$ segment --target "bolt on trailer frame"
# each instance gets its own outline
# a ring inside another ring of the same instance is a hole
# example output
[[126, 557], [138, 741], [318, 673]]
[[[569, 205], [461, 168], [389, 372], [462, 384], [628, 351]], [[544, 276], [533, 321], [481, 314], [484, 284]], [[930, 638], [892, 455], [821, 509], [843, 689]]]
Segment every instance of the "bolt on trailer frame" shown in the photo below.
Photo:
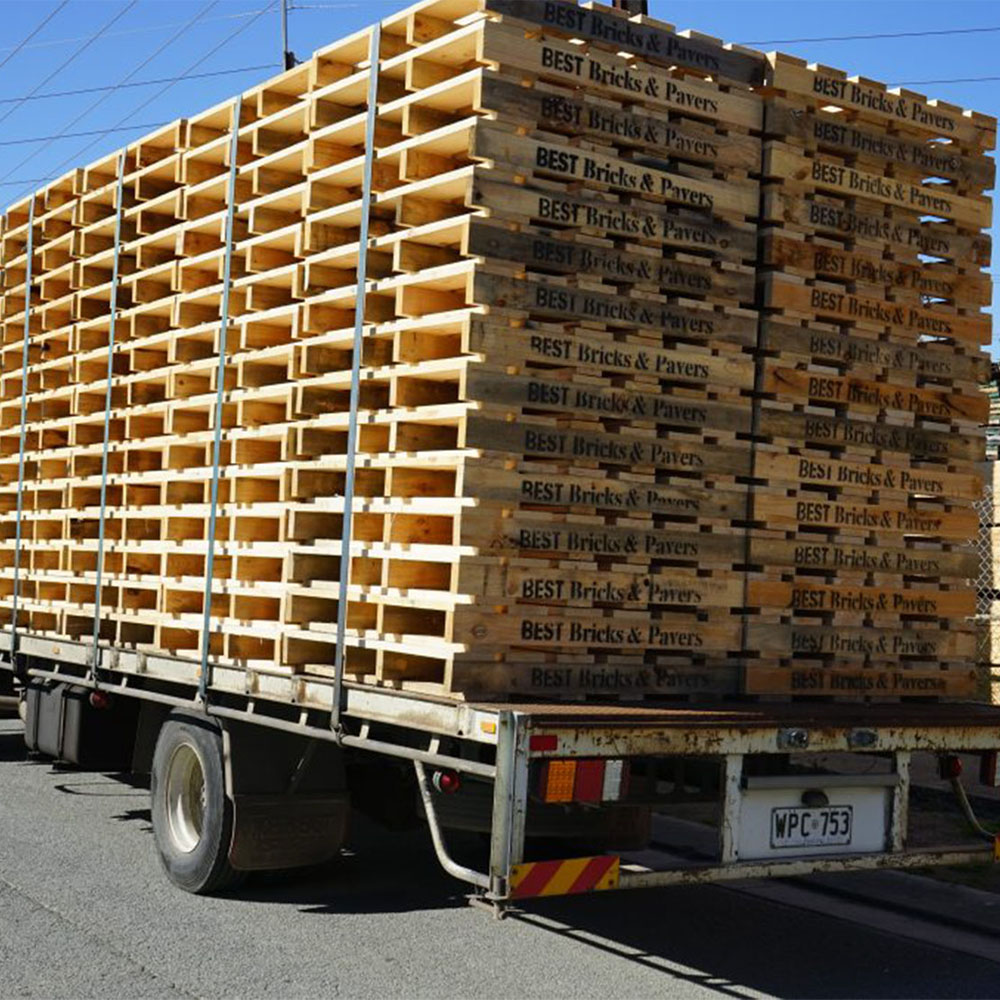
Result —
[[[259, 674], [240, 668], [216, 665], [207, 699], [198, 698], [199, 665], [191, 660], [103, 647], [99, 675], [90, 670], [91, 646], [83, 642], [57, 640], [21, 634], [18, 641], [24, 676], [202, 712], [223, 722], [238, 721], [412, 761], [437, 858], [446, 872], [472, 886], [478, 896], [502, 911], [509, 902], [534, 896], [592, 890], [637, 888], [859, 869], [920, 867], [997, 860], [998, 842], [914, 850], [906, 847], [910, 755], [916, 751], [946, 754], [1000, 751], [1000, 706], [960, 704], [854, 705], [844, 703], [755, 705], [729, 709], [663, 708], [560, 704], [515, 705], [463, 703], [351, 684], [338, 687], [330, 680]], [[717, 859], [700, 864], [663, 855], [664, 867], [650, 865], [649, 852], [526, 863], [525, 841], [531, 766], [552, 759], [710, 758], [721, 765], [723, 775]], [[743, 815], [744, 763], [748, 757], [789, 752], [822, 754], [852, 752], [892, 758], [891, 813], [884, 850], [858, 854], [743, 860], [738, 852]], [[482, 872], [457, 863], [449, 853], [426, 769], [446, 769], [493, 782], [489, 867]], [[0, 655], [10, 653], [12, 634], [0, 631]], [[483, 747], [495, 748], [494, 763], [481, 760]], [[339, 704], [342, 729], [330, 728]]]
[[[593, 889], [627, 888], [843, 869], [956, 863], [989, 857], [991, 848], [909, 851], [905, 846], [910, 754], [915, 750], [945, 752], [1000, 750], [1000, 708], [934, 705], [921, 714], [895, 706], [830, 706], [825, 719], [815, 706], [773, 706], [729, 712], [583, 705], [471, 705], [346, 684], [343, 671], [346, 631], [346, 600], [338, 603], [335, 673], [332, 681], [294, 676], [278, 677], [216, 662], [209, 655], [214, 548], [227, 342], [241, 107], [240, 96], [233, 101], [227, 196], [223, 305], [220, 326], [211, 512], [206, 565], [204, 620], [199, 662], [100, 644], [100, 600], [103, 545], [99, 546], [93, 636], [88, 643], [35, 636], [17, 628], [30, 324], [34, 196], [29, 205], [22, 383], [22, 413], [12, 615], [9, 627], [0, 631], [0, 651], [21, 682], [33, 678], [148, 700], [226, 720], [241, 721], [412, 761], [439, 862], [450, 874], [468, 883], [498, 908], [519, 897]], [[705, 756], [722, 762], [724, 778], [718, 862], [701, 865], [677, 865], [661, 870], [614, 855], [554, 862], [525, 863], [524, 850], [531, 764], [554, 758], [614, 759]], [[885, 851], [853, 856], [746, 861], [739, 858], [744, 759], [749, 755], [794, 752], [860, 751], [892, 755], [891, 822]], [[427, 766], [453, 770], [494, 782], [489, 871], [479, 872], [458, 864], [449, 856], [426, 773]], [[359, 258], [356, 293], [346, 482], [341, 552], [351, 553], [358, 390], [366, 295], [379, 285], [366, 274], [378, 92], [380, 24], [371, 33]], [[101, 541], [106, 507], [108, 437], [125, 161], [122, 153], [117, 177], [111, 336], [109, 343], [101, 501]], [[477, 749], [495, 747], [494, 764], [450, 749]], [[348, 593], [351, 559], [342, 559], [339, 594]]]

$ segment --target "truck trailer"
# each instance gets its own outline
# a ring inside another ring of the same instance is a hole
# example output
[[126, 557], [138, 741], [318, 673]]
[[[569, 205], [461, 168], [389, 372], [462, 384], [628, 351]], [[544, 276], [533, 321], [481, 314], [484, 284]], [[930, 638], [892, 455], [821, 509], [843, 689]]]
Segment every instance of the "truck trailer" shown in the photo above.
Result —
[[[308, 868], [338, 855], [354, 809], [398, 829], [425, 823], [442, 867], [500, 913], [513, 901], [548, 895], [833, 871], [990, 861], [998, 841], [978, 823], [960, 781], [961, 757], [978, 757], [982, 781], [996, 786], [1000, 715], [975, 616], [992, 591], [978, 560], [988, 365], [993, 118], [778, 53], [765, 54], [597, 4], [511, 0], [421, 0], [207, 111], [176, 121], [12, 204], [3, 219], [0, 330], [0, 673], [14, 684], [30, 750], [83, 767], [149, 775], [155, 844], [169, 880], [195, 894], [232, 890], [249, 872]], [[955, 843], [930, 842], [916, 816], [910, 767], [927, 754], [955, 792]], [[488, 839], [480, 863], [451, 850], [457, 830]]]

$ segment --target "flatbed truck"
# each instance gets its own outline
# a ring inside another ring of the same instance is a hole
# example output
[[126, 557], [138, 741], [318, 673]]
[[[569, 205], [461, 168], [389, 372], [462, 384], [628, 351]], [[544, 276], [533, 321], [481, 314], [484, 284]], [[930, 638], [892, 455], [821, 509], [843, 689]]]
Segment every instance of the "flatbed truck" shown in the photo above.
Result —
[[[971, 837], [952, 845], [913, 843], [910, 837], [910, 761], [915, 753], [936, 754], [969, 810], [956, 775], [959, 755], [978, 754], [986, 780], [995, 781], [1000, 738], [1000, 706], [909, 701], [892, 704], [818, 702], [649, 705], [644, 703], [465, 703], [368, 686], [289, 676], [267, 676], [217, 664], [203, 684], [198, 663], [121, 648], [101, 648], [95, 660], [92, 645], [21, 634], [12, 656], [10, 631], [0, 635], [2, 666], [16, 678], [29, 748], [86, 767], [149, 773], [155, 843], [168, 878], [185, 890], [207, 894], [235, 886], [248, 871], [288, 869], [320, 863], [336, 855], [345, 842], [351, 805], [390, 824], [425, 818], [440, 865], [501, 914], [509, 904], [534, 896], [848, 870], [981, 862], [996, 858], [996, 841], [969, 814]], [[488, 836], [488, 863], [474, 868], [455, 859], [447, 843], [455, 827]]]

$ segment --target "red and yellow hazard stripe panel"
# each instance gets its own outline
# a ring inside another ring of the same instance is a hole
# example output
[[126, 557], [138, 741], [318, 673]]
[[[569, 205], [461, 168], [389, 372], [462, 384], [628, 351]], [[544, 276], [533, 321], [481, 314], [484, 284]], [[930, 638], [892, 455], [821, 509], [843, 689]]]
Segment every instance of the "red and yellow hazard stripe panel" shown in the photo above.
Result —
[[518, 864], [512, 867], [509, 883], [512, 899], [579, 893], [617, 888], [619, 881], [619, 857], [610, 855]]

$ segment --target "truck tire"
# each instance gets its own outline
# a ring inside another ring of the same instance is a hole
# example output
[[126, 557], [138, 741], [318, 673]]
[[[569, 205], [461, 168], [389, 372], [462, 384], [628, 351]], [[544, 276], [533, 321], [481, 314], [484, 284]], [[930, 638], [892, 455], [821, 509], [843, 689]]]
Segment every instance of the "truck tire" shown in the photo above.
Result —
[[195, 717], [173, 714], [162, 726], [155, 748], [151, 774], [151, 808], [154, 837], [162, 864], [170, 881], [186, 891], [197, 894], [209, 894], [232, 888], [243, 880], [244, 874], [232, 868], [229, 858], [233, 819], [232, 805], [226, 796], [221, 732]]

